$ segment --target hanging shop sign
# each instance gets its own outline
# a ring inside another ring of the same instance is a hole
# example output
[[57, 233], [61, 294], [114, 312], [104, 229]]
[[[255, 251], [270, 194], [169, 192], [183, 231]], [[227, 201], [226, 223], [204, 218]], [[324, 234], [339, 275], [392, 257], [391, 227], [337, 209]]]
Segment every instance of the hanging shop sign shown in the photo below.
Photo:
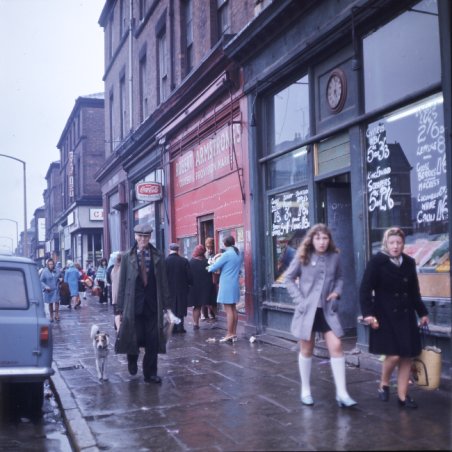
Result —
[[162, 199], [162, 187], [161, 183], [153, 182], [140, 182], [135, 185], [135, 189], [136, 199], [140, 201], [151, 202], [158, 201]]

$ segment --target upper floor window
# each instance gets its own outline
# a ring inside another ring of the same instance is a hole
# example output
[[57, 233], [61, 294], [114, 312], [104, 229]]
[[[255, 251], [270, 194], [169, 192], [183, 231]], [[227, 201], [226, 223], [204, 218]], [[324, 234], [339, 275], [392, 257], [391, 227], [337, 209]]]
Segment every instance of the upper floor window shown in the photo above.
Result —
[[148, 113], [148, 109], [147, 86], [147, 57], [145, 52], [141, 58], [140, 57], [139, 64], [139, 88], [140, 110], [140, 122], [143, 122], [146, 117], [147, 119]]
[[402, 98], [409, 94], [423, 89], [441, 81], [439, 33], [437, 1], [424, 0], [365, 38], [363, 40], [364, 75], [365, 91], [365, 105], [366, 111], [370, 111]]
[[108, 25], [108, 39], [107, 44], [108, 48], [107, 50], [108, 54], [108, 58], [110, 61], [113, 55], [113, 33], [114, 25], [113, 20], [113, 18], [114, 20], [113, 13], [110, 15], [110, 19]]
[[158, 42], [158, 67], [159, 89], [159, 103], [160, 103], [166, 100], [168, 96], [168, 63], [167, 40], [166, 29], [163, 29], [161, 33], [159, 34], [157, 44]]
[[184, 16], [183, 17], [184, 21], [183, 23], [184, 27], [183, 28], [185, 36], [185, 43], [186, 47], [185, 56], [185, 63], [186, 75], [192, 70], [193, 66], [193, 27], [192, 4], [192, 0], [184, 0], [183, 7]]
[[127, 120], [126, 122], [126, 92], [125, 79], [125, 75], [123, 75], [120, 80], [120, 138], [122, 141], [127, 134], [126, 127]]
[[142, 20], [143, 20], [146, 13], [146, 0], [139, 0], [139, 19]]
[[113, 131], [114, 123], [114, 117], [113, 113], [114, 103], [114, 97], [112, 92], [109, 97], [109, 112], [108, 110], [109, 118], [109, 148], [110, 154], [113, 153], [114, 147], [114, 135]]
[[119, 5], [120, 11], [120, 16], [119, 31], [119, 35], [121, 39], [125, 33], [127, 29], [126, 7], [126, 3], [125, 0], [120, 0], [120, 7]]
[[217, 0], [217, 12], [218, 30], [218, 34], [219, 38], [220, 38], [229, 31], [230, 27], [230, 15], [229, 0]]
[[309, 99], [309, 87], [308, 76], [306, 75], [269, 98], [267, 102], [267, 107], [268, 123], [266, 124], [268, 133], [268, 152], [273, 153], [294, 148], [308, 138], [310, 132]]

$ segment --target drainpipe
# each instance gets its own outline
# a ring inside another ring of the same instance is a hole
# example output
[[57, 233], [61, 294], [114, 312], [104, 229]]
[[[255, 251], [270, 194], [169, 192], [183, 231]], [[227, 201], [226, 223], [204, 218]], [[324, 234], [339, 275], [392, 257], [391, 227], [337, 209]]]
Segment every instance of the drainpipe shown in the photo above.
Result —
[[129, 43], [128, 74], [129, 96], [129, 132], [132, 132], [133, 128], [133, 71], [132, 64], [133, 60], [132, 56], [133, 46], [133, 26], [134, 22], [133, 15], [133, 0], [129, 0]]

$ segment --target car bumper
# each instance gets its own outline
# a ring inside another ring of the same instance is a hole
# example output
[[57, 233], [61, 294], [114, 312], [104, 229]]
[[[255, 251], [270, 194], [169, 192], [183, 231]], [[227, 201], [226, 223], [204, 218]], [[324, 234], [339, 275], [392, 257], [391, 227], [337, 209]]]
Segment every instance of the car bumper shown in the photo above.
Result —
[[0, 381], [36, 381], [43, 380], [49, 377], [54, 374], [54, 370], [50, 367], [44, 367], [40, 368], [32, 367], [11, 367], [7, 368], [0, 368]]

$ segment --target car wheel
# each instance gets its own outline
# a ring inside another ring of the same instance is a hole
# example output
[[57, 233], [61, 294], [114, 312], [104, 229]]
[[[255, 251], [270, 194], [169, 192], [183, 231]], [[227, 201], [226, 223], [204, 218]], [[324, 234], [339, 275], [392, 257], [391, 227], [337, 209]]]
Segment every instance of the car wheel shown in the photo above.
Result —
[[41, 417], [42, 413], [42, 408], [44, 400], [44, 386], [43, 382], [39, 382], [35, 383], [29, 383], [29, 404], [30, 414], [32, 418], [37, 418]]

